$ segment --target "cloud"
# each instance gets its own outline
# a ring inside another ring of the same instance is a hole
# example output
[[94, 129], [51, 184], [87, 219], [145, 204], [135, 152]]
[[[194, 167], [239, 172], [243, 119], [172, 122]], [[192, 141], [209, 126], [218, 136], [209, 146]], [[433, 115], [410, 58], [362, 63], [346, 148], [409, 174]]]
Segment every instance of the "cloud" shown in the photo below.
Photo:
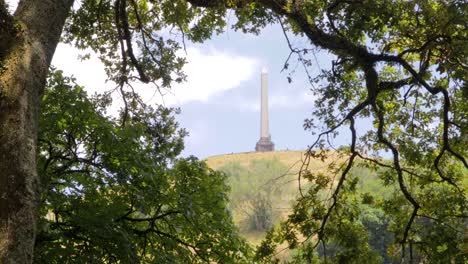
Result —
[[[165, 98], [161, 99], [159, 94], [155, 88], [149, 85], [135, 84], [136, 89], [148, 103], [163, 103], [168, 106], [181, 105], [188, 102], [195, 101], [207, 102], [216, 95], [237, 87], [243, 82], [250, 79], [258, 67], [259, 61], [255, 58], [246, 57], [223, 51], [213, 48], [205, 48], [187, 47], [186, 52], [180, 51], [178, 55], [187, 57], [187, 63], [183, 69], [187, 76], [187, 81], [180, 84], [174, 83], [172, 88], [168, 91], [163, 93]], [[67, 75], [73, 75], [77, 80], [79, 84], [84, 86], [89, 93], [100, 92], [114, 88], [116, 85], [110, 82], [106, 83], [106, 76], [103, 65], [92, 51], [84, 51], [91, 54], [91, 58], [83, 61], [79, 60], [78, 55], [85, 53], [69, 45], [60, 43], [57, 48], [52, 63], [56, 67], [61, 70]], [[15, 10], [19, 0], [6, 0], [9, 5], [11, 11]]]
[[[187, 76], [187, 81], [180, 84], [174, 83], [172, 88], [168, 91], [164, 93], [164, 99], [151, 85], [135, 84], [134, 87], [148, 103], [163, 103], [168, 106], [179, 105], [192, 101], [197, 101], [206, 102], [216, 95], [237, 87], [243, 82], [249, 80], [253, 75], [259, 63], [255, 58], [249, 58], [213, 49], [209, 49], [206, 51], [192, 47], [187, 47], [187, 63], [183, 69]], [[112, 88], [116, 85], [110, 82], [106, 83], [106, 75], [103, 66], [95, 54], [88, 51], [91, 55], [90, 59], [82, 61], [78, 59], [79, 54], [84, 53], [71, 46], [59, 43], [52, 64], [59, 69], [63, 70], [66, 75], [72, 75], [77, 78], [79, 84], [85, 86], [87, 91], [91, 93], [107, 90]], [[181, 51], [180, 56], [186, 56]]]
[[242, 101], [238, 106], [241, 111], [254, 112], [260, 112], [260, 107], [261, 109], [260, 102], [259, 100], [255, 101], [249, 100], [251, 101], [244, 100], [246, 101]]
[[95, 92], [102, 92], [116, 86], [111, 82], [106, 83], [106, 78], [107, 78], [104, 67], [96, 55], [96, 54], [91, 51], [85, 51], [93, 55], [88, 59], [83, 61], [78, 59], [78, 55], [86, 53], [68, 45], [60, 43], [57, 48], [53, 58], [52, 65], [58, 69], [64, 71], [65, 75], [69, 76], [73, 75], [77, 79], [77, 83], [85, 87], [88, 93], [92, 94]]
[[180, 84], [174, 84], [171, 90], [172, 95], [167, 95], [165, 99], [167, 104], [183, 104], [192, 101], [196, 101], [207, 102], [214, 96], [228, 90], [236, 88], [243, 82], [251, 79], [259, 63], [256, 59], [241, 56], [220, 51], [215, 49], [211, 49], [206, 52], [190, 46], [187, 50], [187, 63], [184, 67], [184, 71], [187, 75], [187, 82]]

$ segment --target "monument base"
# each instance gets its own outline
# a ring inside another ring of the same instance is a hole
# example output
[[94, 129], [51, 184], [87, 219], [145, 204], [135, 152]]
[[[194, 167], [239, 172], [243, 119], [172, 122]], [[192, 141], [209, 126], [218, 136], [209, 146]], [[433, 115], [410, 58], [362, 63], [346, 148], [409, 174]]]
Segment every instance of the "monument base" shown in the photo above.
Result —
[[257, 152], [261, 152], [274, 151], [274, 143], [272, 142], [270, 137], [261, 137], [259, 141], [257, 143], [255, 149]]

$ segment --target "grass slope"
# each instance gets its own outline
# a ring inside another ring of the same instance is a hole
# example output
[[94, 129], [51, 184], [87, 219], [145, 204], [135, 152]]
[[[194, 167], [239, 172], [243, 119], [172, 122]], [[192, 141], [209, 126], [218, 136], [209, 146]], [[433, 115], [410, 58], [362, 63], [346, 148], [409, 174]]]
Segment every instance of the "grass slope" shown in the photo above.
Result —
[[[236, 153], [212, 156], [205, 159], [209, 167], [216, 170], [231, 162], [237, 162], [244, 166], [249, 166], [252, 160], [271, 160], [276, 159], [288, 167], [287, 173], [297, 175], [298, 174], [305, 156], [303, 151], [288, 150], [286, 151], [258, 152], [252, 152]], [[339, 159], [338, 155], [332, 152], [328, 159], [323, 161], [319, 160], [312, 160], [309, 166], [309, 170], [314, 171], [327, 171], [328, 164], [338, 161]], [[287, 172], [278, 172], [282, 174]]]
[[[272, 195], [273, 210], [276, 216], [274, 222], [278, 224], [280, 220], [284, 220], [291, 211], [291, 207], [293, 202], [299, 194], [298, 183], [298, 175], [305, 157], [304, 151], [274, 151], [272, 152], [256, 152], [234, 153], [209, 157], [205, 160], [210, 168], [225, 171], [226, 168], [233, 165], [239, 167], [245, 168], [250, 171], [250, 177], [255, 177], [255, 179], [247, 179], [250, 181], [257, 181], [256, 186], [260, 186], [263, 184], [273, 184]], [[246, 218], [244, 208], [238, 206], [237, 208], [233, 208], [233, 212], [234, 220], [239, 227], [242, 235], [248, 239], [248, 241], [254, 244], [258, 244], [264, 236], [264, 232], [248, 230], [245, 223]], [[311, 160], [309, 164], [308, 169], [313, 172], [321, 172], [328, 175], [328, 165], [341, 160], [336, 153], [329, 153], [329, 157], [324, 160]], [[255, 174], [254, 166], [256, 161], [269, 161], [278, 162], [285, 166], [278, 166], [284, 168], [279, 171], [274, 170], [266, 177]], [[232, 181], [230, 183], [232, 189], [232, 193], [249, 192], [249, 184], [242, 186]], [[231, 200], [238, 198], [231, 196]]]

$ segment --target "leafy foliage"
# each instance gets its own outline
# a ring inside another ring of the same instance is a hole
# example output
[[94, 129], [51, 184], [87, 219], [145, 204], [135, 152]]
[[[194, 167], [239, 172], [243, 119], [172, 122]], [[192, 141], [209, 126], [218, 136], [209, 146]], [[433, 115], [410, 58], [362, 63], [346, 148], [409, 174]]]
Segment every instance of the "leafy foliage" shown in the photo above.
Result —
[[180, 0], [173, 1], [129, 0], [83, 0], [80, 7], [72, 12], [65, 28], [64, 40], [68, 43], [72, 43], [79, 48], [90, 48], [99, 55], [106, 68], [109, 78], [122, 86], [135, 80], [156, 85], [161, 89], [170, 87], [172, 81], [180, 82], [186, 78], [181, 69], [186, 60], [176, 54], [186, 39], [195, 42], [200, 42], [210, 37], [213, 31], [220, 32], [225, 25], [223, 9], [214, 8], [208, 9], [203, 9], [192, 6], [186, 1]]
[[[376, 199], [373, 206], [384, 211], [389, 220], [389, 229], [394, 235], [393, 244], [387, 248], [389, 254], [405, 263], [420, 261], [437, 263], [444, 262], [466, 262], [466, 241], [464, 230], [467, 224], [466, 176], [468, 172], [467, 153], [466, 86], [467, 66], [465, 60], [468, 51], [466, 23], [468, 8], [466, 1], [280, 1], [256, 1], [260, 5], [275, 12], [287, 36], [293, 34], [307, 37], [311, 42], [311, 47], [294, 47], [290, 44], [292, 59], [295, 55], [307, 70], [313, 66], [313, 53], [316, 48], [324, 49], [336, 55], [330, 70], [325, 68], [319, 76], [309, 76], [313, 85], [311, 89], [317, 97], [312, 118], [306, 120], [304, 127], [318, 134], [317, 141], [310, 145], [309, 158], [318, 158], [327, 153], [314, 150], [327, 148], [327, 138], [338, 136], [339, 127], [348, 126], [351, 137], [347, 162], [335, 171], [340, 175], [334, 184], [323, 184], [320, 177], [309, 177], [313, 172], [308, 171], [306, 161], [300, 176], [312, 184], [299, 198], [293, 214], [276, 236], [265, 241], [264, 249], [270, 249], [272, 244], [288, 241], [292, 247], [296, 247], [299, 233], [307, 239], [299, 244], [313, 243], [310, 249], [337, 239], [341, 249], [329, 257], [336, 261], [353, 262], [371, 259], [361, 225], [345, 222], [359, 217], [359, 206], [352, 198], [356, 180], [351, 175], [350, 170], [358, 161], [376, 169], [384, 185], [394, 187], [391, 195]], [[369, 127], [360, 126], [363, 120], [370, 120], [373, 126]], [[329, 190], [326, 198], [321, 197], [320, 190]], [[247, 1], [235, 1], [238, 5], [245, 6]], [[348, 243], [356, 240], [359, 245]]]
[[[99, 54], [106, 67], [109, 79], [117, 83], [126, 105], [121, 118], [110, 125], [100, 113], [84, 124], [65, 108], [59, 110], [68, 116], [44, 127], [59, 132], [57, 148], [42, 138], [40, 171], [47, 183], [63, 197], [76, 198], [68, 202], [58, 199], [66, 207], [74, 210], [94, 195], [110, 196], [124, 190], [107, 191], [109, 186], [134, 185], [149, 189], [148, 193], [123, 194], [130, 218], [137, 217], [138, 194], [153, 197], [178, 186], [176, 169], [195, 169], [173, 158], [177, 148], [162, 142], [155, 152], [153, 139], [146, 134], [145, 126], [157, 131], [154, 120], [159, 116], [169, 120], [170, 114], [161, 108], [156, 116], [147, 107], [137, 108], [138, 99], [129, 85], [133, 81], [152, 82], [159, 88], [168, 88], [172, 81], [182, 81], [184, 76], [180, 69], [185, 61], [175, 55], [185, 40], [202, 41], [225, 26], [224, 15], [228, 9], [234, 9], [239, 18], [234, 27], [249, 32], [258, 33], [265, 25], [277, 21], [282, 25], [286, 37], [291, 34], [307, 37], [312, 45], [304, 47], [295, 47], [289, 42], [291, 55], [284, 65], [287, 69], [290, 59], [296, 57], [308, 73], [313, 64], [313, 53], [317, 48], [327, 50], [335, 56], [331, 69], [324, 69], [319, 76], [309, 76], [317, 98], [312, 118], [306, 120], [304, 127], [318, 134], [317, 141], [312, 143], [308, 152], [309, 159], [323, 156], [327, 153], [314, 150], [327, 148], [327, 137], [336, 137], [340, 127], [348, 126], [351, 137], [347, 163], [333, 171], [340, 176], [331, 182], [307, 169], [306, 159], [300, 177], [309, 183], [299, 199], [289, 220], [276, 233], [271, 231], [259, 251], [258, 259], [271, 259], [273, 245], [287, 241], [293, 247], [302, 247], [297, 257], [310, 262], [330, 259], [343, 262], [376, 261], [363, 225], [364, 205], [383, 211], [393, 238], [392, 244], [386, 247], [387, 253], [403, 262], [467, 262], [465, 229], [467, 225], [466, 176], [468, 172], [467, 126], [468, 106], [467, 77], [468, 33], [467, 26], [468, 4], [461, 0], [394, 1], [390, 0], [323, 1], [261, 0], [180, 0], [174, 1], [128, 0], [84, 0], [72, 13], [66, 27], [64, 40], [84, 49], [90, 48]], [[375, 170], [391, 194], [380, 197], [367, 195], [363, 200], [355, 190], [359, 180], [351, 174], [358, 161]], [[193, 251], [177, 243], [158, 244], [149, 239], [139, 243], [156, 243], [165, 253], [192, 256]], [[155, 205], [151, 210], [142, 212], [156, 218], [161, 213], [179, 209]], [[142, 221], [134, 231], [153, 230], [156, 221]], [[57, 181], [45, 171], [50, 167], [63, 175]], [[149, 183], [148, 175], [157, 175], [161, 190]], [[58, 154], [67, 158], [58, 162], [46, 162]], [[211, 257], [214, 251], [204, 251], [199, 257]], [[370, 120], [372, 127], [359, 126], [363, 120]], [[58, 224], [67, 214], [53, 207], [59, 213]], [[334, 251], [327, 254], [327, 243], [333, 243]], [[45, 206], [50, 206], [53, 199], [46, 194]], [[177, 218], [187, 211], [162, 217]], [[193, 171], [211, 173], [201, 166]], [[113, 236], [109, 248], [120, 240]], [[190, 160], [185, 162], [197, 167], [198, 162]], [[182, 41], [177, 41], [172, 32], [177, 32]], [[110, 209], [102, 218], [114, 215]], [[106, 203], [118, 205], [117, 198]], [[96, 104], [102, 104], [108, 99], [104, 97]], [[320, 245], [324, 254], [315, 252]], [[195, 240], [194, 234], [183, 239]], [[129, 247], [125, 252], [139, 252]], [[78, 163], [86, 159], [94, 163]], [[79, 134], [70, 136], [70, 131], [75, 131]], [[105, 204], [94, 204], [91, 209]]]
[[60, 71], [54, 71], [49, 79], [40, 126], [38, 171], [42, 178], [43, 188], [40, 227], [36, 242], [35, 262], [40, 263], [203, 263], [209, 261], [225, 263], [242, 263], [249, 254], [249, 248], [239, 236], [227, 208], [227, 194], [226, 175], [208, 169], [206, 165], [193, 157], [182, 159], [176, 158], [182, 149], [185, 131], [178, 128], [173, 116], [174, 110], [161, 107], [154, 109], [136, 101], [132, 102], [126, 125], [121, 125], [121, 118], [106, 116], [105, 111], [110, 102], [109, 97], [99, 95], [89, 100], [81, 86], [77, 85], [72, 78], [64, 77]]
[[[292, 251], [292, 258], [286, 263], [325, 263], [329, 261], [333, 263], [361, 263], [365, 261], [371, 263], [394, 263], [400, 259], [402, 253], [398, 243], [398, 228], [404, 228], [406, 223], [404, 218], [408, 213], [402, 205], [405, 201], [401, 195], [397, 186], [384, 186], [378, 177], [387, 174], [389, 170], [380, 170], [372, 176], [368, 168], [355, 167], [349, 174], [347, 181], [342, 187], [340, 202], [334, 206], [333, 213], [329, 213], [326, 226], [322, 220], [327, 214], [332, 201], [327, 196], [333, 189], [329, 179], [320, 173], [307, 173], [307, 179], [311, 185], [297, 200], [288, 219], [277, 228], [269, 232], [267, 237], [257, 249], [257, 259], [268, 262], [275, 262], [277, 252], [284, 247], [277, 248], [283, 241], [287, 242], [289, 247]], [[457, 263], [463, 263], [465, 257], [463, 253], [465, 246], [463, 241], [464, 219], [459, 217], [444, 218], [443, 225], [439, 219], [427, 217], [420, 217], [414, 224], [417, 229], [418, 240], [410, 242], [411, 248], [406, 248], [405, 254], [411, 254], [413, 261], [427, 263], [439, 263], [453, 260]], [[440, 211], [447, 207], [448, 203], [437, 203], [437, 190], [431, 187], [431, 199], [427, 199], [428, 203], [442, 207], [435, 209]], [[323, 239], [317, 241], [315, 232], [323, 229]], [[415, 249], [424, 249], [420, 251]]]

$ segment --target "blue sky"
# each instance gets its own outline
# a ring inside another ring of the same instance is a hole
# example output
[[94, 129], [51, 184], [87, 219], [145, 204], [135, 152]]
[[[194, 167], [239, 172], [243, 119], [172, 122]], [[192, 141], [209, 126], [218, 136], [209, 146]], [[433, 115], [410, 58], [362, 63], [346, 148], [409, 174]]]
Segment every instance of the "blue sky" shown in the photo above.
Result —
[[[250, 70], [247, 78], [241, 77], [242, 81], [229, 89], [214, 94], [206, 101], [194, 100], [180, 105], [182, 112], [179, 117], [181, 125], [188, 129], [190, 136], [187, 141], [184, 155], [192, 154], [201, 158], [219, 154], [253, 151], [256, 143], [259, 138], [260, 114], [260, 74], [262, 66], [268, 69], [270, 124], [270, 133], [277, 149], [305, 149], [314, 138], [309, 131], [304, 131], [302, 125], [304, 119], [310, 115], [314, 98], [312, 94], [305, 74], [299, 64], [292, 83], [287, 83], [287, 72], [281, 72], [285, 61], [289, 54], [289, 48], [280, 27], [276, 25], [264, 29], [260, 35], [248, 35], [230, 30], [205, 43], [191, 46], [202, 52], [209, 52], [214, 50], [227, 54], [232, 58], [241, 57], [246, 59], [251, 64], [241, 66]], [[238, 74], [237, 69], [226, 68], [226, 75], [234, 76]], [[297, 45], [303, 45], [304, 40], [296, 39]], [[324, 58], [330, 57], [325, 54], [320, 55]], [[326, 60], [319, 63], [326, 65]], [[209, 77], [206, 82], [210, 82]], [[190, 53], [188, 58], [190, 62]]]
[[[316, 139], [310, 132], [303, 129], [303, 120], [308, 117], [312, 111], [314, 99], [302, 65], [298, 65], [291, 84], [287, 80], [288, 72], [280, 72], [289, 54], [287, 42], [279, 25], [273, 25], [263, 30], [259, 36], [248, 35], [230, 30], [222, 35], [216, 36], [206, 43], [189, 46], [203, 53], [210, 54], [214, 51], [225, 54], [232, 58], [243, 58], [245, 63], [241, 69], [249, 68], [247, 77], [239, 73], [239, 69], [230, 67], [226, 64], [225, 74], [231, 76], [239, 76], [242, 81], [228, 89], [214, 93], [205, 100], [193, 100], [180, 104], [182, 112], [178, 118], [182, 126], [188, 129], [190, 135], [187, 140], [184, 155], [192, 154], [202, 158], [213, 155], [242, 152], [253, 151], [256, 143], [259, 138], [260, 114], [260, 74], [262, 66], [268, 68], [269, 109], [270, 113], [270, 134], [277, 150], [293, 149], [295, 150], [304, 149]], [[320, 67], [329, 67], [331, 56], [321, 51], [317, 56]], [[300, 47], [308, 44], [306, 40], [298, 38], [293, 38], [292, 42]], [[311, 69], [317, 74], [319, 66], [315, 65]], [[296, 59], [292, 59], [291, 67], [296, 68]], [[207, 84], [216, 80], [208, 78], [204, 80]], [[188, 52], [189, 63], [191, 57]], [[222, 69], [225, 65], [218, 65]]]
[[[260, 35], [246, 34], [229, 29], [225, 33], [216, 36], [202, 44], [186, 43], [186, 53], [181, 51], [179, 56], [187, 56], [188, 64], [183, 68], [188, 77], [186, 83], [174, 85], [163, 97], [156, 93], [154, 88], [147, 85], [136, 85], [143, 98], [152, 104], [163, 103], [168, 106], [181, 108], [181, 114], [176, 117], [182, 127], [186, 128], [189, 134], [183, 156], [194, 155], [200, 158], [222, 154], [253, 151], [259, 138], [260, 124], [260, 74], [263, 67], [268, 68], [270, 125], [270, 134], [277, 150], [303, 150], [316, 139], [314, 135], [302, 128], [303, 120], [309, 117], [313, 109], [313, 98], [304, 70], [294, 57], [290, 62], [290, 69], [295, 69], [292, 84], [287, 81], [288, 72], [280, 72], [290, 52], [280, 25], [273, 25], [263, 29]], [[90, 94], [112, 88], [114, 84], [105, 82], [106, 78], [104, 70], [96, 56], [83, 62], [77, 59], [80, 52], [72, 47], [60, 44], [56, 51], [52, 64], [69, 75], [75, 76], [80, 84], [86, 87]], [[318, 74], [319, 68], [329, 68], [332, 56], [325, 52], [316, 52], [317, 61], [309, 70], [314, 74]], [[311, 47], [305, 38], [290, 37], [292, 44], [297, 47]], [[345, 136], [334, 141], [336, 146], [346, 143]], [[16, 1], [11, 0], [12, 5], [13, 9]]]
[[[193, 155], [202, 158], [221, 154], [253, 151], [259, 138], [260, 114], [260, 75], [262, 67], [266, 67], [268, 71], [269, 107], [270, 115], [270, 134], [277, 150], [303, 150], [316, 139], [314, 135], [302, 128], [304, 119], [310, 117], [314, 99], [306, 75], [301, 65], [297, 64], [296, 57], [291, 60], [290, 69], [296, 69], [291, 84], [287, 80], [288, 72], [280, 72], [289, 54], [287, 43], [279, 24], [265, 28], [260, 35], [245, 34], [231, 30], [216, 36], [202, 44], [186, 43], [186, 53], [181, 50], [180, 56], [187, 56], [187, 65], [183, 68], [188, 77], [186, 84], [177, 84], [161, 98], [160, 94], [155, 94], [154, 88], [147, 85], [136, 86], [147, 101], [154, 104], [163, 102], [166, 106], [179, 107], [182, 112], [176, 117], [181, 126], [189, 132], [183, 156]], [[67, 74], [75, 76], [80, 84], [84, 85], [90, 93], [99, 92], [114, 86], [105, 82], [105, 72], [96, 57], [83, 62], [76, 59], [80, 52], [71, 47], [60, 44], [54, 57], [53, 64]], [[315, 74], [322, 68], [328, 68], [332, 57], [324, 52], [317, 52], [317, 62], [310, 70]], [[291, 38], [292, 44], [303, 48], [308, 43], [305, 39]], [[343, 138], [335, 141], [336, 147], [344, 143]]]
[[[311, 115], [314, 99], [302, 65], [296, 65], [296, 59], [291, 59], [291, 68], [297, 68], [291, 83], [287, 81], [288, 72], [280, 72], [289, 54], [287, 43], [279, 25], [274, 25], [264, 29], [259, 36], [228, 30], [223, 34], [215, 36], [210, 40], [201, 44], [186, 43], [186, 53], [181, 51], [180, 55], [187, 56], [188, 63], [184, 69], [188, 77], [187, 82], [181, 85], [174, 85], [173, 89], [164, 96], [164, 104], [182, 109], [177, 118], [182, 127], [186, 128], [189, 134], [183, 156], [194, 155], [200, 158], [221, 154], [253, 151], [259, 137], [260, 115], [260, 75], [262, 67], [268, 68], [270, 127], [270, 134], [277, 150], [292, 149], [305, 149], [315, 138], [310, 132], [303, 129], [303, 120]], [[76, 76], [79, 83], [84, 85], [91, 93], [102, 90], [98, 87], [111, 87], [111, 84], [104, 84], [105, 75], [101, 65], [96, 58], [83, 62], [74, 60], [79, 52], [68, 46], [60, 45], [54, 57], [53, 64], [67, 73]], [[140, 86], [143, 96], [153, 103], [161, 103], [159, 94], [154, 95], [154, 89], [147, 86]], [[317, 55], [320, 67], [327, 67], [332, 57], [320, 51]], [[293, 43], [300, 47], [308, 44], [304, 39], [292, 38]], [[312, 70], [318, 72], [318, 65], [313, 65]]]

